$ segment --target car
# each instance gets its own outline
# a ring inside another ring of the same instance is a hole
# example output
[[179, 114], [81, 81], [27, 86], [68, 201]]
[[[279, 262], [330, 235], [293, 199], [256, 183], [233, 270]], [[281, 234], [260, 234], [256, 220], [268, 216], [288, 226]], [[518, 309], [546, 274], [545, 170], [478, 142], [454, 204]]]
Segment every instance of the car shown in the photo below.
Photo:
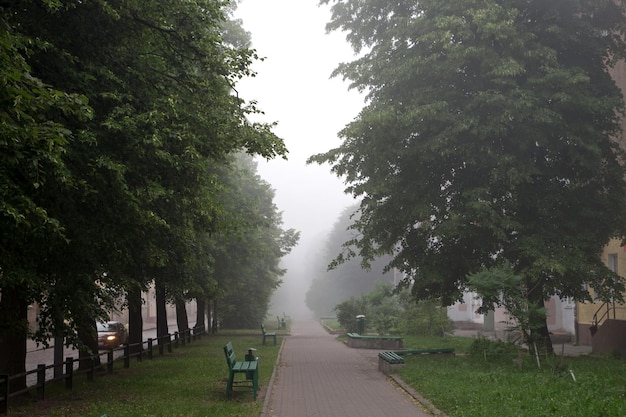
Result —
[[116, 321], [109, 321], [105, 323], [97, 323], [98, 339], [98, 349], [113, 349], [119, 347], [119, 346], [128, 342], [128, 333], [124, 324]]

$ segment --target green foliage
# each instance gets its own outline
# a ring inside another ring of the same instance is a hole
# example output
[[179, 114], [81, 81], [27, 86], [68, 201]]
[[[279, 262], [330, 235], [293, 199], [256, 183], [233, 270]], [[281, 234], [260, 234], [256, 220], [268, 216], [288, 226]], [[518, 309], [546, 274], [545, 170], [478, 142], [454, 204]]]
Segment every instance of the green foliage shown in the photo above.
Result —
[[393, 297], [387, 297], [375, 303], [370, 299], [371, 306], [369, 313], [369, 325], [380, 335], [388, 334], [393, 331], [397, 331], [399, 326], [400, 310], [398, 303]]
[[499, 339], [489, 339], [485, 337], [479, 337], [474, 339], [469, 349], [469, 354], [477, 358], [492, 359], [513, 359], [517, 354], [519, 350], [518, 346], [512, 343], [503, 341]]
[[393, 294], [393, 288], [390, 284], [380, 283], [376, 284], [376, 289], [358, 298], [352, 297], [348, 300], [339, 304], [334, 308], [337, 314], [337, 318], [343, 328], [351, 332], [357, 332], [357, 315], [365, 315], [365, 323], [366, 329], [373, 329], [379, 334], [387, 334], [392, 330], [398, 329], [398, 322], [401, 312], [401, 308], [396, 297]]
[[365, 315], [366, 328], [375, 330], [379, 334], [388, 334], [394, 332], [398, 332], [406, 335], [441, 336], [452, 330], [453, 326], [451, 322], [447, 317], [447, 309], [442, 307], [431, 301], [424, 301], [416, 302], [411, 298], [408, 290], [404, 289], [396, 292], [391, 284], [377, 283], [376, 289], [358, 298], [353, 297], [337, 305], [335, 309], [337, 317], [343, 328], [350, 332], [355, 332], [357, 328], [356, 315]]
[[214, 275], [220, 292], [218, 314], [221, 324], [229, 328], [252, 328], [259, 327], [267, 313], [272, 292], [280, 285], [282, 276], [286, 271], [279, 266], [280, 259], [291, 251], [299, 239], [299, 233], [292, 229], [282, 230], [282, 217], [273, 202], [274, 192], [268, 183], [260, 179], [256, 173], [256, 165], [248, 155], [239, 155], [223, 179], [225, 186], [219, 195], [225, 209], [223, 213], [222, 222], [226, 227], [214, 236], [215, 246], [212, 252], [214, 263]]
[[430, 300], [422, 300], [420, 301], [408, 300], [398, 322], [398, 328], [401, 333], [408, 334], [426, 336], [442, 336], [453, 331], [454, 325], [447, 315], [447, 308], [444, 307]]
[[[622, 136], [621, 115], [625, 112], [622, 94], [608, 71], [615, 59], [625, 56], [625, 6], [622, 2], [578, 0], [558, 2], [516, 0], [402, 1], [383, 3], [373, 0], [322, 0], [321, 4], [332, 4], [332, 19], [326, 28], [345, 31], [358, 56], [354, 61], [340, 64], [334, 73], [350, 81], [353, 88], [367, 92], [368, 104], [340, 133], [343, 140], [341, 146], [311, 158], [310, 162], [331, 163], [331, 170], [346, 181], [348, 191], [361, 200], [354, 236], [345, 244], [366, 262], [390, 254], [394, 257], [389, 266], [403, 272], [417, 299], [441, 299], [444, 305], [452, 304], [467, 287], [467, 277], [484, 269], [510, 265], [514, 275], [522, 277], [528, 303], [537, 306], [554, 294], [583, 301], [589, 297], [584, 284], [597, 288], [603, 297], [619, 296], [625, 289], [623, 280], [603, 265], [598, 254], [611, 238], [626, 236], [626, 190], [624, 152], [613, 138]], [[540, 336], [549, 341], [545, 320]]]
[[524, 343], [531, 347], [542, 342], [537, 335], [540, 328], [545, 324], [546, 316], [545, 306], [538, 306], [528, 301], [528, 290], [522, 277], [514, 274], [513, 268], [509, 265], [499, 267], [494, 267], [488, 270], [483, 270], [468, 277], [469, 289], [475, 291], [481, 296], [483, 303], [477, 311], [483, 314], [497, 306], [502, 307], [515, 319], [510, 325], [508, 330], [517, 330], [521, 332]]
[[[0, 163], [0, 289], [16, 301], [9, 305], [5, 296], [0, 301], [0, 370], [23, 361], [9, 356], [26, 336], [26, 305], [36, 301], [40, 309], [38, 337], [43, 340], [60, 333], [71, 343], [96, 318], [106, 318], [118, 296], [144, 289], [154, 279], [166, 293], [160, 302], [221, 295], [217, 282], [228, 288], [228, 265], [220, 265], [220, 280], [215, 274], [214, 263], [223, 243], [231, 248], [244, 236], [255, 237], [247, 249], [245, 281], [234, 284], [255, 289], [258, 299], [253, 300], [249, 317], [264, 317], [270, 293], [280, 283], [278, 261], [297, 241], [296, 231], [283, 231], [267, 185], [251, 170], [244, 176], [237, 176], [233, 155], [243, 153], [271, 158], [286, 155], [285, 143], [272, 132], [273, 124], [251, 123], [248, 116], [261, 112], [254, 102], [248, 103], [234, 92], [239, 79], [254, 75], [250, 65], [258, 58], [237, 21], [224, 23], [235, 4], [219, 0], [201, 0], [185, 2], [108, 1], [61, 1], [7, 2], [0, 10], [0, 83]], [[224, 189], [241, 180], [231, 196]], [[242, 207], [237, 216], [226, 212], [234, 207]], [[131, 337], [139, 330], [131, 324]]]
[[356, 298], [352, 296], [351, 298], [337, 305], [335, 309], [337, 320], [340, 324], [342, 328], [349, 332], [357, 332], [357, 322], [356, 315], [365, 315], [367, 321], [369, 315], [367, 310], [368, 306], [365, 297]]

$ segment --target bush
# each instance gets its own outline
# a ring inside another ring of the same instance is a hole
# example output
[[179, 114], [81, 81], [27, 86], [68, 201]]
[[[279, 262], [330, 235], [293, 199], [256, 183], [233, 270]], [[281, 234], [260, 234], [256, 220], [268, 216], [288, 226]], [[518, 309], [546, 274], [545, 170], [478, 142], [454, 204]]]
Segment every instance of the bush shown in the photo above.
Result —
[[346, 329], [347, 332], [357, 332], [356, 317], [358, 315], [363, 314], [367, 316], [367, 302], [363, 297], [359, 298], [351, 297], [350, 299], [338, 304], [335, 308], [337, 319], [343, 329]]
[[405, 310], [400, 321], [400, 330], [403, 334], [407, 334], [423, 336], [443, 336], [447, 333], [451, 333], [454, 327], [452, 322], [447, 316], [447, 309], [437, 305], [433, 302], [429, 301], [421, 301], [416, 303], [412, 302]]
[[478, 337], [471, 345], [469, 351], [470, 355], [483, 358], [506, 359], [510, 359], [516, 357], [519, 349], [517, 345], [497, 339], [490, 339], [483, 337]]
[[374, 290], [358, 298], [353, 297], [339, 304], [335, 308], [338, 320], [348, 332], [357, 332], [356, 315], [364, 314], [367, 328], [376, 330], [378, 334], [400, 333], [405, 335], [442, 336], [452, 331], [453, 323], [447, 318], [447, 309], [432, 301], [415, 301], [408, 288], [394, 289], [392, 285], [387, 283], [379, 283]]

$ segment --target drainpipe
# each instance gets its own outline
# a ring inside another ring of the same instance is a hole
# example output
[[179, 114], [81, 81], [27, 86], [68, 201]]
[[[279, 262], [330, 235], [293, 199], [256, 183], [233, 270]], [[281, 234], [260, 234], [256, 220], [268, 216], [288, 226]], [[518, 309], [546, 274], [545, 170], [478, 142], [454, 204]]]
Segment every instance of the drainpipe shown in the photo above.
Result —
[[575, 301], [574, 306], [574, 325], [575, 341], [576, 345], [579, 345], [579, 329], [578, 310], [578, 301]]

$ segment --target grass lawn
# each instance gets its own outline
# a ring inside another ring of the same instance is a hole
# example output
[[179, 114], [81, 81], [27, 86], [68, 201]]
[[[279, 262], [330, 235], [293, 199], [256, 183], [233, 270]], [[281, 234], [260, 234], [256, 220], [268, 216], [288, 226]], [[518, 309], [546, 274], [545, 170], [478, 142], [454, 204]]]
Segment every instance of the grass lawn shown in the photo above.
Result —
[[[247, 331], [248, 336], [234, 333], [206, 336], [183, 347], [177, 348], [161, 357], [156, 354], [153, 360], [144, 359], [140, 364], [133, 358], [129, 369], [123, 368], [123, 362], [116, 362], [113, 374], [109, 375], [103, 371], [91, 382], [87, 382], [85, 375], [75, 376], [73, 391], [65, 390], [63, 381], [46, 386], [46, 399], [42, 401], [23, 399], [11, 399], [9, 406], [9, 416], [30, 416], [101, 417], [105, 414], [109, 417], [155, 416], [216, 417], [258, 417], [262, 409], [263, 399], [271, 377], [280, 346], [280, 334], [276, 347], [271, 343], [262, 346], [260, 328], [257, 335], [251, 337], [252, 331]], [[255, 403], [252, 392], [237, 392], [229, 399], [224, 398], [228, 373], [223, 347], [228, 341], [232, 341], [238, 359], [243, 360], [248, 347], [257, 348], [256, 355], [260, 357], [259, 370], [260, 395]], [[36, 393], [32, 392], [31, 396], [36, 398]]]
[[403, 380], [427, 398], [439, 409], [451, 417], [518, 417], [557, 416], [626, 417], [626, 360], [617, 358], [592, 356], [540, 358], [541, 368], [537, 367], [535, 358], [525, 353], [520, 357], [521, 361], [514, 362], [515, 357], [478, 357], [467, 354], [472, 339], [451, 337], [445, 339], [424, 339], [407, 337], [404, 346], [415, 348], [453, 347], [457, 349], [457, 356], [434, 356], [406, 357], [406, 367], [399, 370], [399, 374]]
[[338, 319], [330, 318], [324, 318], [320, 320], [323, 325], [332, 330], [339, 330], [342, 328], [340, 324], [337, 320]]
[[[145, 359], [140, 363], [133, 359], [129, 369], [123, 369], [123, 362], [116, 362], [114, 373], [110, 375], [103, 372], [88, 383], [84, 374], [74, 378], [74, 390], [66, 392], [63, 381], [46, 387], [46, 400], [12, 399], [9, 408], [9, 416], [124, 417], [136, 416], [173, 417], [255, 417], [259, 415], [280, 346], [280, 339], [284, 332], [279, 332], [279, 343], [262, 345], [260, 332], [250, 330], [206, 337], [150, 361]], [[561, 416], [626, 417], [626, 360], [612, 357], [567, 357], [541, 358], [542, 368], [538, 369], [534, 358], [523, 352], [520, 365], [517, 356], [472, 356], [469, 352], [473, 339], [460, 337], [426, 338], [406, 336], [404, 342], [406, 349], [441, 348], [456, 348], [456, 356], [405, 356], [406, 367], [399, 370], [400, 377], [450, 417], [514, 417]], [[227, 375], [223, 347], [230, 340], [241, 360], [248, 347], [255, 347], [260, 358], [260, 394], [258, 401], [252, 401], [252, 392], [239, 392], [229, 399], [224, 397]]]

